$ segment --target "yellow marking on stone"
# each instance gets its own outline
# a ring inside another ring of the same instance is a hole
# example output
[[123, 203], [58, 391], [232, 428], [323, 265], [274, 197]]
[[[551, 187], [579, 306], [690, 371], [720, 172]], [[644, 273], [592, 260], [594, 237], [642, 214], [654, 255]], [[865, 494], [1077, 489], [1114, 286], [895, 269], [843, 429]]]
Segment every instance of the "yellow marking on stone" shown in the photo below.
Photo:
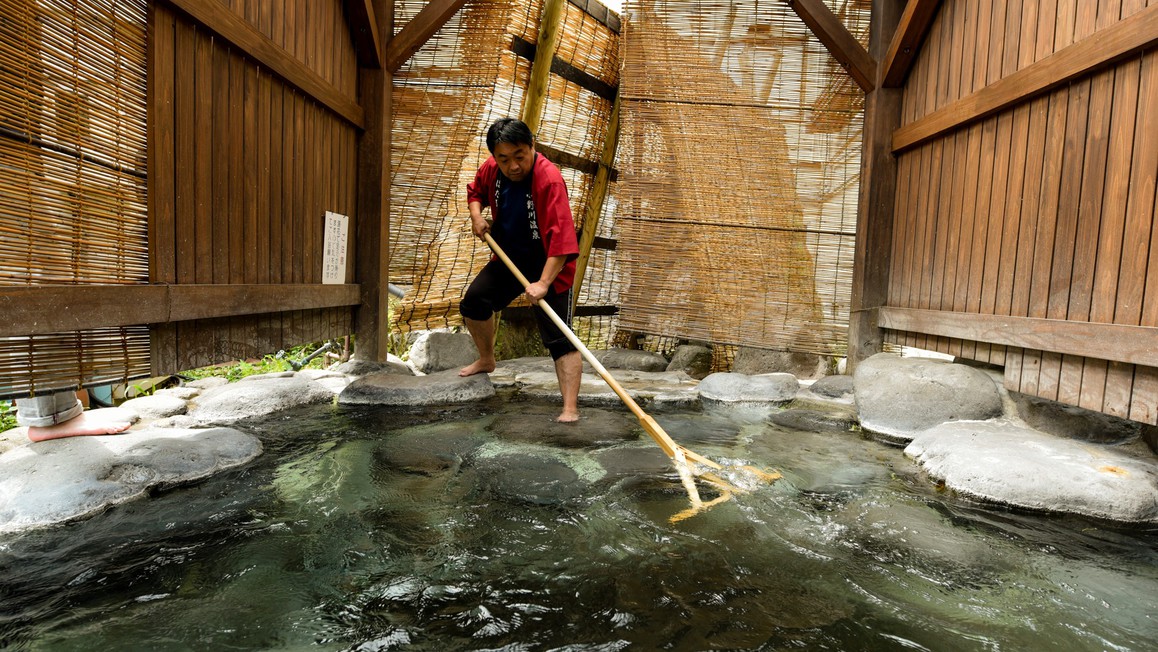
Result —
[[1130, 474], [1127, 470], [1117, 466], [1107, 465], [1098, 468], [1098, 471], [1106, 473], [1109, 473], [1120, 476], [1126, 476]]

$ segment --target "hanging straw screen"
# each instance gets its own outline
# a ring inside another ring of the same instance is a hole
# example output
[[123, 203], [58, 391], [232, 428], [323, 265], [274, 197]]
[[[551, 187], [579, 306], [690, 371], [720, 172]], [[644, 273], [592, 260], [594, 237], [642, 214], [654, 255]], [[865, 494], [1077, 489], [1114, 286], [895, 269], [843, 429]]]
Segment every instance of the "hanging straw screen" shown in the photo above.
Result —
[[[400, 332], [459, 325], [458, 301], [473, 277], [491, 256], [487, 247], [471, 234], [464, 189], [489, 154], [485, 145], [485, 128], [500, 117], [518, 117], [533, 64], [527, 49], [537, 41], [541, 3], [535, 0], [471, 0], [395, 75], [392, 156], [390, 281], [407, 289], [406, 297], [394, 311], [393, 324]], [[561, 169], [569, 189], [572, 210], [578, 229], [588, 204], [594, 168], [601, 152], [612, 101], [554, 73], [549, 80], [546, 103], [536, 140], [552, 152], [549, 156]], [[607, 10], [593, 2], [596, 12], [568, 3], [563, 10], [561, 45], [555, 57], [613, 89], [618, 80], [618, 35], [607, 26]], [[396, 9], [396, 28], [401, 28], [425, 3], [401, 2]]]
[[[623, 175], [618, 190], [618, 253], [622, 278], [620, 329], [713, 342], [829, 354], [837, 353], [846, 336], [855, 232], [863, 95], [789, 7], [778, 0], [727, 2], [643, 0], [629, 3], [625, 12], [621, 134], [617, 163]], [[853, 34], [867, 38], [869, 0], [829, 2]]]
[[[146, 6], [145, 1], [0, 0], [0, 179], [0, 284], [25, 286], [148, 283], [145, 90]], [[0, 396], [15, 396], [149, 374], [149, 340], [146, 326], [0, 339]]]

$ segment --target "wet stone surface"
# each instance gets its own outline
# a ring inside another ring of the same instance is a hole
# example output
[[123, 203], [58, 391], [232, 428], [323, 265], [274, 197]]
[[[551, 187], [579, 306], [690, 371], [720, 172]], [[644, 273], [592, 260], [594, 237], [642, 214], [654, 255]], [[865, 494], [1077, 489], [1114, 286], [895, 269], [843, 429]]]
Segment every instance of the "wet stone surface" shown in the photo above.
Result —
[[637, 439], [642, 432], [633, 416], [625, 409], [620, 412], [596, 408], [582, 409], [579, 422], [559, 423], [554, 420], [559, 410], [550, 406], [528, 405], [523, 409], [502, 414], [496, 417], [487, 430], [500, 439], [528, 443], [541, 443], [567, 448], [590, 448]]

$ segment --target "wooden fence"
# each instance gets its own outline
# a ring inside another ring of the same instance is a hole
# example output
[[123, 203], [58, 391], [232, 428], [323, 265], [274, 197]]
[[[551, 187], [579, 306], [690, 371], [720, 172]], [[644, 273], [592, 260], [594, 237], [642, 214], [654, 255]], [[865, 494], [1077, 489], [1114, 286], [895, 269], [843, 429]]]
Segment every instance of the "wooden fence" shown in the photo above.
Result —
[[[885, 298], [876, 306], [862, 300], [861, 309], [874, 309], [888, 341], [1002, 366], [1007, 388], [1151, 424], [1158, 423], [1158, 230], [1155, 226], [1155, 179], [1158, 163], [1158, 2], [1142, 0], [1039, 0], [914, 2], [900, 19], [898, 38], [921, 33], [920, 20], [928, 20], [927, 33], [899, 93], [897, 127], [877, 142], [896, 156], [891, 228], [878, 228], [877, 253], [886, 252], [887, 267], [875, 277]], [[865, 218], [879, 220], [870, 207], [861, 207]]]

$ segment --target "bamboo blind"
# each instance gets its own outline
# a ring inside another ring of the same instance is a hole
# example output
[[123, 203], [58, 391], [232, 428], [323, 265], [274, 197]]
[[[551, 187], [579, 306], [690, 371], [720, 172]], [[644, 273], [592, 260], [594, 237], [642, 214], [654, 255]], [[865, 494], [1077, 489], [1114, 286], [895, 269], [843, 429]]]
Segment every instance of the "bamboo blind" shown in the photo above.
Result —
[[[617, 164], [623, 176], [616, 191], [621, 329], [707, 341], [832, 354], [846, 339], [857, 204], [863, 95], [791, 10], [778, 1], [715, 2], [668, 0], [629, 1], [624, 29], [621, 136]], [[867, 39], [868, 1], [830, 2], [852, 34]]]
[[[0, 283], [8, 285], [135, 284], [148, 282], [145, 95], [146, 1], [0, 0]], [[95, 382], [148, 374], [148, 329], [138, 327], [0, 340], [0, 396], [13, 396]]]
[[[514, 40], [537, 41], [541, 4], [534, 0], [471, 0], [394, 77], [390, 275], [393, 283], [407, 287], [409, 293], [394, 314], [394, 327], [401, 331], [459, 325], [458, 301], [473, 277], [489, 258], [489, 251], [471, 233], [464, 188], [489, 153], [485, 145], [485, 130], [498, 117], [518, 116], [533, 63], [512, 51]], [[537, 139], [538, 143], [589, 161], [598, 161], [612, 102], [558, 76], [552, 74]], [[610, 85], [618, 84], [618, 36], [582, 9], [568, 3], [563, 11], [562, 44], [555, 56]], [[568, 188], [577, 229], [587, 208], [593, 175], [560, 164]], [[396, 29], [405, 24], [425, 3], [405, 1], [398, 4], [395, 16]]]

